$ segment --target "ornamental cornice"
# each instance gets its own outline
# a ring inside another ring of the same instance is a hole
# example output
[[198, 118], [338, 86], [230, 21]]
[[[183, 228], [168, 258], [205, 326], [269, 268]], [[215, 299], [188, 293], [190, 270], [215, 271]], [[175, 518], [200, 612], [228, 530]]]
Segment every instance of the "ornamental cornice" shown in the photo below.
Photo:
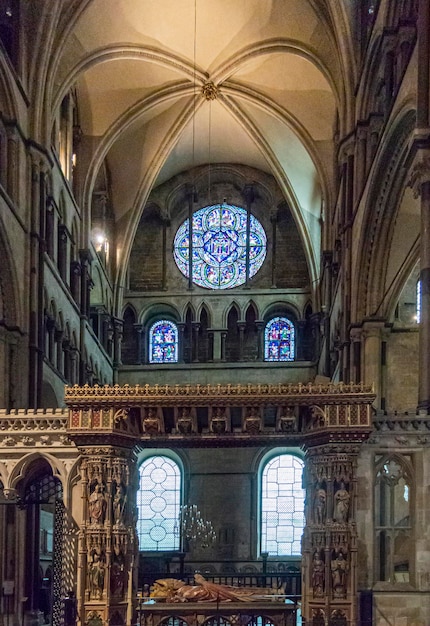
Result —
[[372, 386], [362, 383], [290, 384], [277, 383], [279, 384], [257, 384], [177, 385], [169, 385], [101, 386], [67, 386], [65, 392], [65, 401], [69, 407], [80, 406], [131, 406], [153, 405], [170, 406], [182, 403], [201, 405], [202, 401], [208, 405], [223, 402], [232, 405], [239, 405], [251, 402], [257, 404], [274, 403], [279, 405], [284, 403], [306, 405], [348, 404], [372, 402], [375, 396]]

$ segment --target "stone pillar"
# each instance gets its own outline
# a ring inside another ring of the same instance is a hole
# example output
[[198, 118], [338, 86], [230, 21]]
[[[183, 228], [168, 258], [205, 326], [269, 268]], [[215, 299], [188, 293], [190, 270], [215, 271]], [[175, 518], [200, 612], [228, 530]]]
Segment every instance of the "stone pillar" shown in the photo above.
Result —
[[136, 335], [137, 346], [136, 351], [136, 363], [139, 365], [144, 363], [143, 356], [143, 345], [144, 329], [142, 324], [136, 323], [132, 325]]
[[[185, 325], [182, 321], [181, 323], [177, 323], [179, 337], [178, 335], [178, 362], [183, 364], [184, 360], [184, 339]], [[144, 360], [145, 363], [149, 361], [149, 357], [148, 359]]]
[[41, 217], [45, 212], [46, 194], [45, 175], [42, 171], [42, 165], [39, 155], [35, 154], [32, 158], [31, 199], [31, 219], [29, 245], [28, 297], [29, 321], [29, 373], [28, 396], [28, 406], [35, 408], [39, 406], [41, 393], [42, 381], [44, 340], [43, 286], [44, 274], [44, 261], [43, 256], [44, 252], [40, 234], [43, 230], [43, 222], [41, 225]]
[[64, 362], [63, 364], [63, 336], [64, 334], [62, 330], [55, 330], [56, 354], [55, 365], [57, 370], [63, 375]]
[[257, 360], [260, 361], [264, 360], [264, 332], [265, 322], [262, 320], [256, 320], [255, 323], [257, 330]]
[[200, 326], [201, 326], [199, 322], [192, 322], [192, 337], [193, 335], [192, 345], [191, 350], [192, 348], [192, 359], [191, 357], [192, 362], [199, 362], [199, 336]]
[[363, 124], [357, 127], [356, 135], [357, 139], [355, 153], [355, 185], [354, 204], [356, 207], [363, 192], [363, 188], [366, 174], [366, 153], [367, 133], [367, 129]]
[[272, 288], [276, 288], [276, 267], [277, 235], [277, 226], [278, 216], [277, 211], [273, 211], [270, 215], [270, 219], [272, 227], [272, 234], [271, 257], [271, 284]]
[[306, 524], [303, 537], [303, 550], [302, 561], [304, 586], [303, 591], [303, 623], [312, 626], [314, 616], [323, 616], [321, 623], [329, 624], [334, 616], [339, 617], [339, 622], [354, 626], [358, 623], [357, 584], [357, 537], [355, 520], [357, 491], [356, 462], [359, 446], [354, 444], [342, 443], [331, 444], [329, 448], [325, 445], [313, 445], [307, 446], [306, 455], [305, 485], [306, 491]]
[[70, 268], [70, 288], [72, 296], [78, 306], [80, 306], [81, 290], [81, 266], [79, 261], [71, 261]]
[[121, 355], [121, 346], [123, 334], [123, 320], [118, 318], [114, 318], [113, 323], [113, 356], [114, 368], [122, 364]]
[[374, 389], [376, 394], [375, 406], [380, 409], [381, 395], [381, 386], [382, 380], [381, 371], [382, 338], [385, 325], [385, 321], [380, 319], [369, 320], [364, 322], [362, 334], [363, 340], [363, 351], [364, 355], [363, 362], [363, 382], [367, 385], [374, 385]]
[[7, 177], [6, 182], [8, 195], [15, 204], [18, 200], [18, 183], [17, 185], [19, 171], [18, 152], [18, 138], [16, 129], [9, 127], [7, 130]]
[[81, 249], [79, 252], [80, 256], [81, 268], [81, 315], [89, 318], [90, 302], [90, 295], [91, 283], [90, 270], [91, 266], [92, 256], [89, 250], [85, 249]]
[[51, 364], [55, 363], [54, 349], [55, 343], [55, 320], [52, 318], [48, 318], [46, 322], [46, 330], [48, 337], [48, 341], [47, 352], [46, 356]]
[[362, 338], [361, 335], [362, 333], [361, 328], [356, 327], [352, 327], [350, 331], [350, 340], [351, 344], [350, 359], [351, 359], [350, 364], [351, 382], [357, 383], [361, 382], [362, 377], [361, 358], [361, 342]]
[[227, 331], [223, 330], [222, 332], [221, 330], [221, 343], [220, 348], [221, 346], [220, 354], [220, 358], [222, 362], [226, 362], [226, 345]]
[[67, 282], [68, 255], [69, 247], [69, 237], [70, 235], [67, 228], [63, 223], [58, 226], [58, 269], [63, 282]]
[[[138, 547], [135, 525], [136, 521], [135, 503], [138, 483], [137, 474], [137, 460], [133, 448], [126, 445], [78, 446], [82, 456], [80, 468], [82, 480], [83, 515], [79, 538], [78, 570], [80, 574], [78, 581], [78, 610], [82, 623], [87, 623], [93, 620], [101, 620], [101, 624], [106, 625], [113, 622], [129, 625], [133, 622], [134, 602], [134, 577], [137, 563]], [[103, 414], [110, 409], [99, 409], [100, 420]], [[93, 410], [93, 419], [98, 414]]]
[[296, 324], [297, 335], [296, 338], [296, 356], [295, 354], [297, 360], [304, 360], [305, 358], [304, 342], [305, 338], [306, 320], [298, 320]]
[[430, 352], [430, 147], [424, 150], [418, 150], [415, 163], [412, 170], [410, 184], [413, 189], [415, 197], [420, 197], [421, 205], [421, 227], [420, 250], [421, 311], [421, 317], [419, 327], [419, 379], [418, 408], [430, 410], [430, 366], [428, 356]]
[[244, 335], [246, 326], [246, 322], [242, 321], [241, 321], [237, 323], [237, 324], [239, 332], [239, 361], [243, 361], [244, 359]]

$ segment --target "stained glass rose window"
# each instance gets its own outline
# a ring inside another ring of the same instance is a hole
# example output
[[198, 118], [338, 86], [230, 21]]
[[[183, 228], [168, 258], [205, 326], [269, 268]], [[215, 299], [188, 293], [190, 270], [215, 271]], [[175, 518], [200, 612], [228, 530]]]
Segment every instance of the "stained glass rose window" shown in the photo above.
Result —
[[[249, 278], [255, 275], [262, 265], [266, 255], [266, 235], [261, 223], [252, 215], [248, 216], [246, 210], [236, 206], [223, 203], [206, 207], [194, 212], [192, 220], [192, 280], [196, 285], [210, 289], [225, 289], [235, 287], [246, 283], [247, 259], [249, 259]], [[190, 269], [190, 233], [189, 218], [179, 227], [174, 240], [174, 259], [181, 272], [188, 278]]]

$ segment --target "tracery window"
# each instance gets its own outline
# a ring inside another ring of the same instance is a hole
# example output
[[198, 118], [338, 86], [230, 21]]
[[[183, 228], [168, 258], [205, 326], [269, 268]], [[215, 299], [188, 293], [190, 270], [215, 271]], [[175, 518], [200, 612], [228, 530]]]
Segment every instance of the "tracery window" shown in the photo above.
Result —
[[138, 513], [137, 532], [139, 540], [139, 547], [141, 551], [167, 551], [180, 550], [180, 538], [177, 529], [177, 522], [180, 510], [181, 498], [181, 471], [177, 463], [169, 457], [159, 455], [150, 457], [144, 461], [140, 467], [140, 485], [137, 495], [137, 505]]
[[265, 327], [264, 352], [266, 361], [293, 361], [295, 352], [295, 330], [294, 325], [287, 317], [275, 317], [270, 320]]
[[376, 573], [376, 580], [394, 583], [401, 582], [409, 582], [411, 567], [410, 557], [413, 553], [411, 511], [411, 489], [412, 485], [411, 472], [411, 457], [395, 455], [390, 457], [380, 457], [377, 461], [375, 488]]
[[160, 320], [152, 324], [149, 333], [149, 363], [176, 363], [178, 360], [178, 328], [173, 322], [166, 320]]
[[261, 552], [267, 552], [271, 555], [280, 556], [289, 556], [301, 554], [301, 541], [304, 525], [304, 506], [305, 492], [302, 487], [302, 477], [304, 464], [302, 460], [293, 454], [280, 454], [270, 459], [263, 467], [261, 487]]
[[[193, 214], [191, 229], [188, 218], [179, 228], [174, 239], [174, 259], [179, 269], [186, 277], [190, 277], [190, 265], [193, 282], [199, 286], [210, 289], [224, 289], [236, 287], [245, 283], [247, 279], [255, 275], [263, 264], [266, 254], [266, 234], [260, 222], [243, 208], [223, 203], [202, 208]], [[190, 249], [192, 253], [192, 262], [190, 262]]]

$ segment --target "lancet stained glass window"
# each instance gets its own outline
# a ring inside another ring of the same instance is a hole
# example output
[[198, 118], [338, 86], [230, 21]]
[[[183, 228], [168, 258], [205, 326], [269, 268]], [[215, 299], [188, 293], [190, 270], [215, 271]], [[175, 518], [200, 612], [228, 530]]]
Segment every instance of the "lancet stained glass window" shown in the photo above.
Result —
[[139, 540], [139, 549], [145, 551], [162, 551], [179, 550], [180, 537], [176, 530], [176, 526], [180, 510], [181, 488], [181, 472], [179, 466], [170, 458], [161, 455], [151, 457], [145, 460], [140, 467], [140, 485], [137, 495], [137, 505], [138, 513], [137, 532]]
[[150, 363], [173, 363], [178, 361], [178, 331], [177, 327], [173, 322], [165, 320], [159, 320], [152, 325], [149, 332], [149, 359]]
[[[248, 216], [246, 209], [223, 203], [202, 208], [193, 214], [192, 225], [192, 280], [196, 285], [210, 289], [224, 289], [236, 287], [246, 282], [247, 263], [249, 263], [249, 278], [255, 275], [263, 264], [266, 254], [266, 235], [262, 225], [253, 215]], [[190, 233], [189, 218], [179, 227], [174, 240], [174, 259], [181, 272], [188, 278], [190, 270]]]
[[265, 361], [293, 361], [295, 349], [295, 331], [293, 323], [285, 317], [275, 317], [268, 322], [265, 329]]
[[301, 541], [304, 525], [304, 506], [305, 492], [302, 487], [303, 460], [291, 454], [281, 454], [270, 459], [264, 467], [262, 474], [261, 499], [261, 552], [268, 552], [271, 556], [297, 555], [301, 553]]

